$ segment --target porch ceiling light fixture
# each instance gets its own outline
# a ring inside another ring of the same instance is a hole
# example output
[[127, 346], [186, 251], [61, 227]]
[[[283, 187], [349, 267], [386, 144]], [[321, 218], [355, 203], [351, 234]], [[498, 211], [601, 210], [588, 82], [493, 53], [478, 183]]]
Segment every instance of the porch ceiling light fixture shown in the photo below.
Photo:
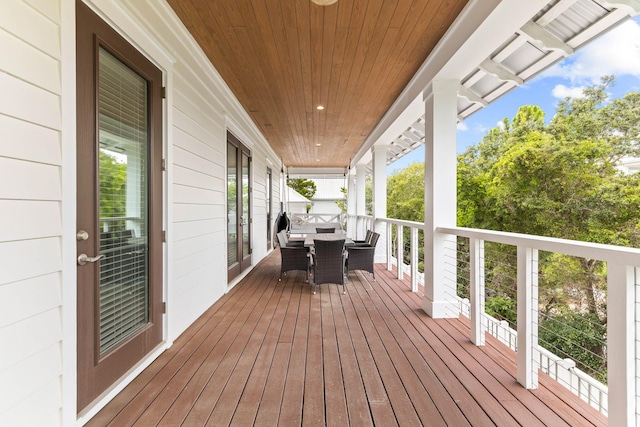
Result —
[[327, 6], [333, 4], [337, 2], [337, 0], [310, 0], [314, 3], [321, 6]]

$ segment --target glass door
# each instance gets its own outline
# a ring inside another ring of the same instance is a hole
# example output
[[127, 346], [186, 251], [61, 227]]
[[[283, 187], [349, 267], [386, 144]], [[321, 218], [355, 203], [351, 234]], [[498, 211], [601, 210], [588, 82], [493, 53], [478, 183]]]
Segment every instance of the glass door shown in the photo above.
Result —
[[82, 3], [78, 1], [77, 6], [77, 124], [77, 221], [78, 355], [78, 410], [82, 409], [112, 385], [162, 341], [162, 165], [162, 72], [110, 28]]
[[266, 214], [267, 246], [267, 250], [271, 249], [272, 243], [272, 170], [269, 168], [267, 168], [265, 193], [266, 199], [265, 203], [266, 209]]
[[251, 174], [251, 159], [250, 152], [233, 134], [227, 133], [227, 233], [228, 265], [228, 280], [230, 281], [251, 265], [251, 210], [250, 206], [251, 196], [251, 188], [250, 184]]

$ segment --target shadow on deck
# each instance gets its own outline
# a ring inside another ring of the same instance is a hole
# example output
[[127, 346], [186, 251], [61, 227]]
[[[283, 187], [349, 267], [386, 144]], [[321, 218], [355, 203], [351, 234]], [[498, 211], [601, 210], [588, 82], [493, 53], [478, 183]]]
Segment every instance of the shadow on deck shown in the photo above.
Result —
[[606, 418], [541, 372], [538, 390], [525, 390], [516, 381], [515, 353], [488, 335], [486, 347], [477, 347], [469, 341], [469, 321], [465, 319], [431, 319], [421, 309], [421, 298], [410, 291], [408, 280], [399, 281], [382, 264], [376, 265], [376, 283], [366, 274], [350, 272], [346, 296], [337, 285], [321, 285], [316, 296], [304, 281], [304, 272], [292, 272], [279, 283], [280, 253], [276, 249], [177, 339], [175, 343], [89, 422], [88, 426], [156, 426], [201, 426], [205, 425], [268, 426], [328, 425], [429, 426], [606, 426]]

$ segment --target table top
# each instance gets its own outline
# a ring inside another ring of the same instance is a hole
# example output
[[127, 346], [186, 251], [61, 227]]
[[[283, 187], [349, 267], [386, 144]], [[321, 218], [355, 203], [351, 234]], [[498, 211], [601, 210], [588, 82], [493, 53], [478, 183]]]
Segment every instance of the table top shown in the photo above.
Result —
[[307, 247], [314, 247], [314, 240], [324, 240], [328, 241], [339, 240], [345, 239], [345, 246], [352, 246], [356, 244], [348, 237], [342, 231], [335, 233], [329, 233], [309, 234], [305, 237], [304, 246]]
[[337, 223], [314, 223], [296, 224], [292, 223], [289, 232], [291, 234], [299, 235], [316, 234], [316, 228], [335, 228], [338, 232], [342, 232], [342, 228], [341, 224]]

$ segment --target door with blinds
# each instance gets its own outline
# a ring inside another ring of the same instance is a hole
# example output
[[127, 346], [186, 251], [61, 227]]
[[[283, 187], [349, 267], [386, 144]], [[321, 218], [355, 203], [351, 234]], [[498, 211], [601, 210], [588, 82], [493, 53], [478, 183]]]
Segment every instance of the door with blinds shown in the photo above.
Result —
[[228, 267], [228, 281], [230, 281], [251, 265], [251, 238], [250, 234], [251, 216], [250, 202], [251, 198], [251, 188], [250, 184], [251, 172], [251, 155], [249, 149], [245, 146], [232, 134], [228, 132], [227, 137], [227, 232]]
[[162, 73], [156, 67], [81, 2], [77, 1], [77, 216], [78, 362], [78, 411], [83, 409], [113, 384], [162, 341]]

